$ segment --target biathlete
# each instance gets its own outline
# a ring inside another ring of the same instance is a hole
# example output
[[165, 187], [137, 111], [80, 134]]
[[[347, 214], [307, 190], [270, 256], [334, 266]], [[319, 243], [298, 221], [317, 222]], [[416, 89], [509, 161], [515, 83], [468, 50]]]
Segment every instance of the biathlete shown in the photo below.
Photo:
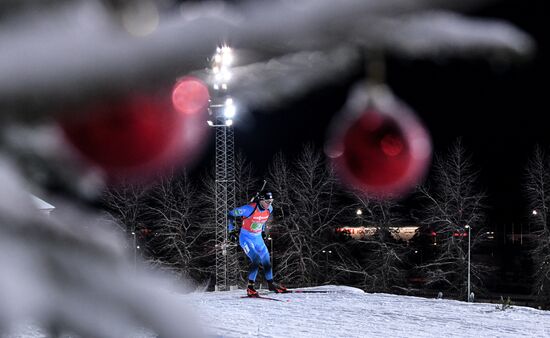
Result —
[[231, 240], [236, 241], [237, 231], [235, 224], [236, 218], [242, 217], [242, 225], [238, 236], [239, 244], [250, 260], [250, 267], [248, 277], [247, 295], [251, 298], [260, 296], [254, 287], [256, 278], [260, 265], [262, 265], [269, 290], [278, 293], [283, 293], [288, 291], [285, 287], [274, 282], [272, 269], [269, 252], [266, 246], [263, 238], [266, 224], [270, 217], [273, 210], [273, 196], [271, 192], [262, 192], [252, 203], [238, 207], [229, 212], [229, 221], [228, 228]]

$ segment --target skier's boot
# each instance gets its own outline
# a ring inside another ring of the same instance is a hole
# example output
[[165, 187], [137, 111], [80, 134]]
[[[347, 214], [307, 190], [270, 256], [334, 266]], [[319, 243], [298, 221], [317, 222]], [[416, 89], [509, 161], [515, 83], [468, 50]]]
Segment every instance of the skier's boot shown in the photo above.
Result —
[[247, 296], [250, 297], [259, 297], [259, 293], [254, 289], [254, 281], [249, 281], [247, 288]]
[[276, 283], [272, 280], [268, 280], [268, 289], [276, 293], [283, 293], [288, 292], [287, 288], [282, 285]]

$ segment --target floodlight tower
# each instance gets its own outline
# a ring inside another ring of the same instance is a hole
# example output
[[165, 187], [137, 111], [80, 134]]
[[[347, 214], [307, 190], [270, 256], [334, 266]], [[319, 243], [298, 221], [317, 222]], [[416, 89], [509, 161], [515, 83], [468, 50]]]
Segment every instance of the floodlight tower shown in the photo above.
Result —
[[212, 61], [213, 86], [214, 92], [209, 109], [213, 119], [208, 121], [209, 126], [215, 128], [215, 214], [216, 229], [215, 233], [216, 247], [216, 278], [215, 291], [222, 291], [237, 289], [238, 264], [236, 245], [228, 242], [228, 212], [235, 207], [235, 182], [233, 118], [236, 112], [236, 107], [228, 92], [228, 84], [231, 76], [230, 67], [233, 57], [230, 47], [218, 47]]

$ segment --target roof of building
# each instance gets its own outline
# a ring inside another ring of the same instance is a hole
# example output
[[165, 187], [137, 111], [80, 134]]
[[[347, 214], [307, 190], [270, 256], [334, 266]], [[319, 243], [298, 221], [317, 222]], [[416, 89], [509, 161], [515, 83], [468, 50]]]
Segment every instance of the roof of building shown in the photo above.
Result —
[[39, 210], [43, 210], [50, 211], [54, 209], [56, 207], [43, 200], [34, 195], [31, 194], [31, 198], [34, 204]]

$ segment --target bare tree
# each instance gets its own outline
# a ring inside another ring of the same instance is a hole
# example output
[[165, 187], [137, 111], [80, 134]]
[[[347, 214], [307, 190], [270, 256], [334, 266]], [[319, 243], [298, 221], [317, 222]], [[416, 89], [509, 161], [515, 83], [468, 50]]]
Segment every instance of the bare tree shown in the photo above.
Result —
[[128, 237], [135, 235], [138, 224], [143, 216], [144, 208], [145, 210], [144, 199], [147, 193], [147, 187], [137, 183], [130, 183], [126, 182], [121, 184], [107, 188], [102, 195], [102, 200], [107, 210], [120, 223], [116, 223], [124, 226], [123, 232], [124, 230], [126, 232]]
[[526, 172], [526, 179], [525, 188], [529, 207], [533, 212], [534, 216], [529, 219], [531, 229], [534, 229], [535, 241], [535, 246], [532, 251], [532, 255], [534, 264], [534, 280], [533, 291], [540, 303], [546, 307], [550, 306], [550, 225], [548, 222], [548, 216], [550, 200], [550, 158], [541, 148], [537, 146], [527, 165]]
[[[216, 240], [215, 236], [216, 230], [215, 212], [216, 196], [215, 176], [213, 170], [205, 171], [200, 179], [200, 189], [198, 192], [197, 196], [199, 203], [199, 207], [197, 214], [199, 217], [199, 225], [203, 230], [204, 237], [201, 243], [200, 255], [203, 262], [203, 268], [206, 269], [208, 277], [205, 277], [205, 281], [208, 285], [213, 287], [215, 283], [215, 273], [216, 263], [215, 252]], [[213, 164], [210, 168], [214, 168]]]
[[191, 278], [196, 281], [202, 281], [206, 272], [201, 265], [201, 256], [199, 247], [204, 237], [205, 230], [200, 226], [198, 212], [200, 205], [197, 199], [197, 192], [186, 172], [182, 173], [172, 173], [164, 177], [150, 190], [148, 207], [149, 229], [147, 246], [150, 253], [150, 259], [160, 262], [163, 268], [168, 269], [182, 279]]
[[207, 283], [214, 268], [214, 234], [214, 220], [209, 221], [213, 214], [210, 210], [206, 212], [205, 208], [212, 208], [214, 201], [214, 190], [205, 189], [198, 191], [191, 181], [186, 172], [178, 173], [172, 172], [160, 178], [156, 184], [148, 188], [133, 184], [126, 184], [109, 189], [104, 195], [104, 201], [110, 213], [123, 225], [131, 240], [134, 235], [140, 248], [139, 251], [150, 267], [168, 272], [180, 280], [186, 280], [190, 279], [198, 283]]
[[270, 185], [277, 194], [276, 216], [273, 227], [276, 251], [276, 274], [289, 283], [303, 285], [307, 285], [328, 280], [328, 272], [332, 259], [328, 254], [333, 244], [327, 241], [327, 237], [333, 228], [337, 212], [334, 198], [335, 194], [336, 182], [331, 169], [327, 165], [323, 154], [311, 145], [306, 145], [291, 167], [281, 153], [276, 156], [269, 169]]
[[236, 200], [237, 204], [243, 203], [249, 201], [254, 195], [259, 188], [258, 183], [258, 179], [255, 174], [252, 164], [241, 151], [236, 153], [235, 160], [235, 176], [236, 196]]
[[[426, 277], [428, 286], [446, 288], [457, 292], [462, 296], [467, 293], [468, 243], [466, 224], [471, 227], [471, 252], [484, 240], [484, 195], [477, 185], [478, 173], [474, 168], [471, 160], [462, 144], [459, 138], [451, 147], [446, 156], [436, 156], [430, 180], [431, 184], [418, 187], [423, 201], [422, 224], [430, 226], [437, 234], [437, 242], [434, 248], [433, 259], [421, 265], [420, 269]], [[473, 290], [481, 293], [484, 276], [488, 271], [488, 267], [474, 260], [471, 264], [471, 271]]]

